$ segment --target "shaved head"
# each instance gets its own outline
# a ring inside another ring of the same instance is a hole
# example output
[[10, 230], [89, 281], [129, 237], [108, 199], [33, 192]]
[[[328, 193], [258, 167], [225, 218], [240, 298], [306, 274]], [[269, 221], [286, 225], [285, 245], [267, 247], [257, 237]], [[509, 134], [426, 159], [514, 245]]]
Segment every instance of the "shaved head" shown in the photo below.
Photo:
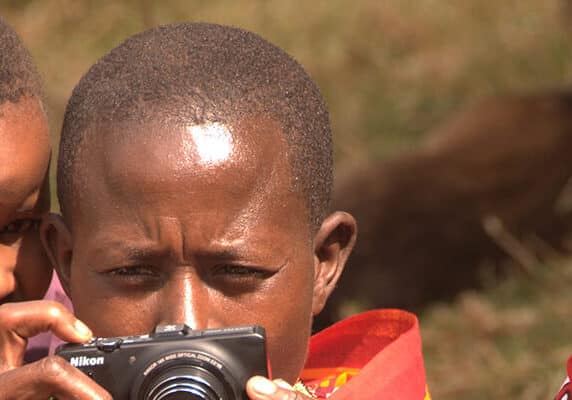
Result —
[[8, 197], [14, 197], [38, 187], [43, 179], [48, 166], [50, 151], [49, 138], [46, 118], [43, 105], [41, 79], [29, 53], [15, 31], [0, 16], [0, 195], [6, 202]]
[[41, 80], [38, 72], [32, 61], [31, 56], [14, 30], [0, 16], [0, 105], [8, 101], [14, 103], [18, 102], [23, 97], [34, 97], [38, 99], [42, 99], [42, 89]]
[[[246, 120], [259, 117], [276, 122], [288, 146], [285, 155], [292, 168], [292, 189], [300, 194], [306, 202], [311, 223], [315, 228], [324, 217], [328, 209], [332, 180], [332, 146], [328, 112], [317, 87], [298, 62], [283, 51], [255, 34], [231, 27], [200, 23], [186, 23], [159, 27], [131, 37], [105, 56], [90, 69], [74, 90], [66, 110], [60, 147], [58, 182], [58, 193], [64, 216], [73, 196], [78, 196], [86, 183], [81, 178], [81, 168], [78, 162], [87, 136], [104, 133], [119, 125], [165, 124], [186, 126], [210, 124], [236, 125]], [[140, 132], [139, 140], [145, 140]]]

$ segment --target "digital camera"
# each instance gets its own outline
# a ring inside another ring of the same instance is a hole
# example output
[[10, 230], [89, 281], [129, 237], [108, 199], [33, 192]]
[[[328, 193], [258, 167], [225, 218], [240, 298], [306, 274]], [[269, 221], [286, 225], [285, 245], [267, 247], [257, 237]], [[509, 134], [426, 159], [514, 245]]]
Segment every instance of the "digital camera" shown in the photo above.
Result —
[[269, 369], [265, 347], [265, 334], [263, 328], [256, 326], [200, 330], [192, 330], [185, 325], [159, 325], [152, 334], [133, 336], [102, 338], [95, 338], [84, 344], [66, 344], [57, 348], [56, 353], [89, 376], [111, 393], [115, 400], [180, 400], [184, 399], [219, 400], [235, 400], [248, 399], [245, 390], [246, 380], [255, 375], [269, 376]]

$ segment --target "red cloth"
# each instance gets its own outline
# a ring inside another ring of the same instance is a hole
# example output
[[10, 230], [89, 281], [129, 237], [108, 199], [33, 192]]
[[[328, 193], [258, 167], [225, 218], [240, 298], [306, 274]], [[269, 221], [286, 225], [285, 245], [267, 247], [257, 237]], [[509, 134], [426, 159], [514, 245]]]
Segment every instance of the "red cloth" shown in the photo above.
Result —
[[320, 398], [330, 398], [336, 400], [366, 400], [370, 399], [397, 400], [417, 400], [429, 399], [426, 387], [425, 373], [421, 349], [421, 342], [417, 318], [412, 314], [404, 311], [392, 309], [386, 309], [366, 312], [347, 319], [336, 324], [313, 336], [310, 341], [309, 356], [301, 376], [303, 383]]
[[554, 399], [557, 400], [572, 400], [572, 384], [571, 380], [572, 374], [572, 357], [569, 357], [567, 364], [567, 376], [565, 381], [563, 385], [558, 393]]

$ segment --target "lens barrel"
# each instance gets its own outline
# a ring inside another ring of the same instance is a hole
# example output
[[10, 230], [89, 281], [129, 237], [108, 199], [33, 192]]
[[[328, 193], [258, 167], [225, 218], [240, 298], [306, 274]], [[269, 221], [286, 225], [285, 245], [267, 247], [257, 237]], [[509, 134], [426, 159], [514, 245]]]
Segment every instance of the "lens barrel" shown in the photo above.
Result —
[[143, 390], [139, 392], [138, 399], [153, 400], [233, 400], [228, 396], [224, 385], [219, 378], [209, 371], [199, 366], [185, 365], [172, 365], [144, 381], [142, 387]]

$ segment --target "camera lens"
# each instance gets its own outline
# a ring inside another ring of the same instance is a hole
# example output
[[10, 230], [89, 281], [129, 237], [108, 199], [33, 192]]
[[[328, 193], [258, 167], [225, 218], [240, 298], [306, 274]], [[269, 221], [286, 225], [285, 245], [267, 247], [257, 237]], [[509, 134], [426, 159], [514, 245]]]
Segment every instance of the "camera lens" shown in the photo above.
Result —
[[148, 400], [232, 400], [227, 396], [223, 383], [211, 372], [203, 368], [196, 366], [182, 366], [178, 365], [167, 369], [156, 375], [148, 382], [144, 385], [146, 388], [143, 392], [140, 398]]

